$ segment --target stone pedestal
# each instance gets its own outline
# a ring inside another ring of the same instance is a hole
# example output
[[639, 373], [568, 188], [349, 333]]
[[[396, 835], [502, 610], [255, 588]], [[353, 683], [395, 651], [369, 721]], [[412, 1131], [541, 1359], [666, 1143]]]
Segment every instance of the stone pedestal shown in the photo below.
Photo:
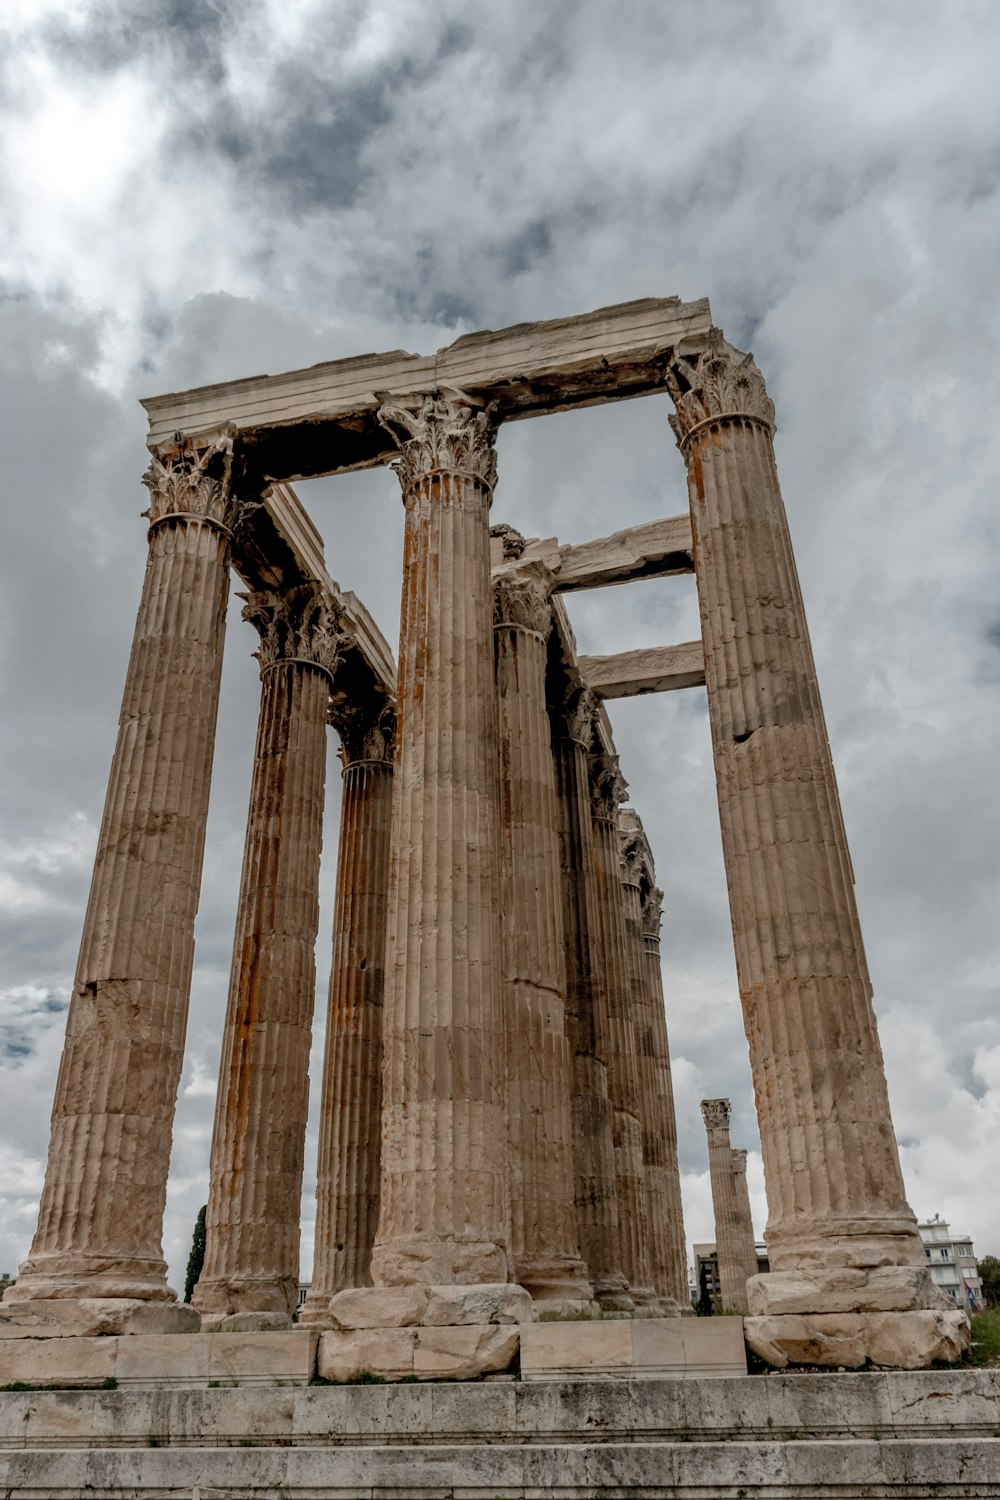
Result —
[[608, 1092], [609, 1041], [604, 983], [604, 956], [597, 892], [588, 762], [597, 702], [591, 693], [577, 684], [570, 684], [563, 702], [553, 710], [553, 747], [558, 804], [563, 924], [565, 942], [567, 995], [567, 1033], [572, 1059], [571, 1098], [575, 1208], [579, 1243], [598, 1302], [604, 1310], [627, 1312], [634, 1308], [620, 1258], [617, 1187], [615, 1172], [613, 1111]]
[[[150, 492], [149, 551], [52, 1115], [52, 1132], [36, 1235], [15, 1284], [5, 1292], [0, 1323], [43, 1317], [49, 1332], [127, 1331], [143, 1325], [144, 1303], [173, 1301], [160, 1246], [174, 1112], [185, 1037], [221, 672], [233, 515], [229, 491], [230, 441], [222, 439], [198, 450], [184, 444], [153, 458], [144, 480]], [[181, 1329], [197, 1325], [193, 1309], [182, 1307], [156, 1316]], [[73, 1315], [37, 1307], [53, 1299], [79, 1302]]]
[[743, 1204], [739, 1195], [733, 1167], [733, 1153], [730, 1142], [730, 1100], [722, 1098], [701, 1101], [701, 1109], [707, 1133], [710, 1178], [714, 1213], [721, 1303], [727, 1312], [747, 1313], [747, 1279], [756, 1272], [756, 1256], [751, 1267], [747, 1257], [747, 1239], [753, 1248], [752, 1225], [744, 1217]]
[[302, 586], [284, 595], [252, 593], [243, 614], [260, 632], [261, 703], [213, 1137], [204, 1265], [193, 1299], [206, 1327], [250, 1329], [290, 1326], [298, 1290], [300, 1201], [308, 1102], [308, 1068], [315, 987], [315, 953], [326, 756], [326, 705], [342, 647], [335, 610], [316, 586]]
[[[394, 780], [386, 961], [380, 1220], [372, 1260], [373, 1289], [341, 1294], [368, 1301], [372, 1326], [379, 1325], [381, 1288], [455, 1287], [455, 1324], [469, 1322], [462, 1309], [481, 1284], [509, 1283], [511, 1277], [505, 1038], [500, 965], [497, 729], [489, 555], [489, 509], [495, 477], [492, 418], [462, 399], [428, 396], [381, 407], [380, 419], [401, 446], [399, 473], [406, 511], [399, 673], [399, 746]], [[365, 1337], [361, 1313], [356, 1336]]]
[[337, 1292], [371, 1284], [371, 1258], [379, 1212], [383, 987], [395, 717], [391, 705], [346, 703], [332, 711], [332, 721], [340, 734], [344, 767], [332, 963], [320, 1114], [315, 1245], [311, 1286], [298, 1320], [303, 1326], [330, 1328], [329, 1301]]
[[540, 1314], [585, 1315], [597, 1310], [578, 1248], [574, 1205], [572, 1128], [570, 1105], [571, 1061], [565, 1023], [566, 958], [563, 931], [555, 785], [550, 728], [545, 705], [547, 638], [551, 629], [550, 578], [545, 570], [511, 565], [493, 578], [499, 725], [502, 871], [503, 963], [510, 1099], [512, 1246], [516, 1281], [530, 1291]]
[[753, 1279], [760, 1312], [780, 1313], [783, 1283], [808, 1275], [816, 1291], [804, 1315], [823, 1315], [842, 1272], [858, 1273], [857, 1313], [873, 1274], [894, 1267], [910, 1290], [907, 1310], [933, 1310], [941, 1305], [903, 1188], [833, 766], [772, 447], [773, 408], [756, 365], [713, 331], [699, 349], [675, 352], [666, 374], [678, 413], [671, 421], [687, 466], [709, 710], [739, 982], [750, 1049], [768, 1197], [770, 1275]]
[[659, 1302], [651, 1283], [639, 1085], [620, 858], [619, 809], [627, 790], [615, 758], [602, 753], [593, 758], [591, 767], [596, 884], [603, 943], [608, 1049], [608, 1090], [614, 1112], [614, 1132], [619, 1248], [623, 1268], [637, 1309], [658, 1310]]

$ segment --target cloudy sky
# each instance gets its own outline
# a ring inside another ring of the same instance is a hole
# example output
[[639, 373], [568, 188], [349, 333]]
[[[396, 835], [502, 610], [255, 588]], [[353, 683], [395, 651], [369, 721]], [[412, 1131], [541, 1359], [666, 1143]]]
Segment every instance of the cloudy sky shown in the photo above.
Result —
[[[996, 1154], [1000, 1109], [1000, 1022], [996, 986], [1000, 622], [996, 485], [1000, 464], [1000, 131], [996, 66], [1000, 13], [993, 0], [810, 0], [500, 0], [491, 6], [432, 0], [0, 0], [0, 407], [5, 471], [0, 519], [0, 1270], [13, 1271], [30, 1246], [47, 1140], [48, 1116], [145, 552], [141, 395], [393, 347], [426, 353], [464, 333], [653, 295], [710, 296], [716, 323], [759, 360], [778, 409], [777, 451], [836, 760], [910, 1203], [921, 1218], [938, 1212], [1000, 1255]], [[689, 1239], [713, 1238], [700, 1097], [731, 1095], [734, 1143], [749, 1145], [758, 1232], [766, 1216], [746, 1049], [736, 989], [704, 697], [697, 691], [611, 706], [625, 773], [651, 839], [666, 900], [664, 954]], [[581, 540], [685, 507], [683, 471], [660, 398], [515, 425], [501, 434], [495, 516], [531, 534]], [[209, 1136], [256, 717], [254, 637], [231, 616], [186, 1067], [179, 1102], [165, 1248], [177, 1284], [206, 1187]], [[302, 486], [336, 578], [365, 598], [389, 640], [397, 639], [402, 512], [395, 478], [380, 471]], [[584, 652], [689, 640], [698, 627], [690, 578], [572, 597], [569, 609]], [[331, 753], [319, 972], [325, 989], [340, 790]], [[315, 1123], [308, 1151], [302, 1265], [311, 1262]]]

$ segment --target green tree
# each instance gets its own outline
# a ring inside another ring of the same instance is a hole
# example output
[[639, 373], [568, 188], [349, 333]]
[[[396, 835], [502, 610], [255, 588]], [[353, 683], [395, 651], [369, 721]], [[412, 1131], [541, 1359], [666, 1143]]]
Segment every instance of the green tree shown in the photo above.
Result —
[[978, 1261], [978, 1267], [983, 1285], [983, 1295], [986, 1305], [992, 1307], [1000, 1307], [1000, 1258], [993, 1256], [986, 1256]]
[[204, 1264], [206, 1243], [206, 1220], [207, 1204], [200, 1209], [195, 1222], [190, 1253], [186, 1273], [184, 1295], [184, 1302], [191, 1303], [194, 1289], [199, 1279]]

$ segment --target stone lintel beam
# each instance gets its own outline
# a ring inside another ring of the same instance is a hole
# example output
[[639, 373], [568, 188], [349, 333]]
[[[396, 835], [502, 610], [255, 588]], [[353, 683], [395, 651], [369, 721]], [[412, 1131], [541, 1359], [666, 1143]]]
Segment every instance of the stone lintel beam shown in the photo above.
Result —
[[603, 699], [622, 698], [705, 685], [704, 651], [700, 640], [671, 646], [649, 648], [603, 656], [581, 656], [578, 663], [581, 674], [588, 687]]
[[318, 584], [336, 605], [345, 637], [345, 662], [340, 677], [355, 699], [371, 696], [395, 699], [396, 673], [392, 652], [366, 607], [353, 592], [346, 591], [330, 576], [326, 565], [323, 539], [292, 486], [281, 482], [266, 486], [257, 500], [242, 506], [232, 566], [251, 592], [284, 592], [308, 584]]
[[659, 519], [582, 543], [560, 543], [557, 538], [534, 539], [525, 543], [523, 561], [544, 563], [553, 573], [553, 592], [598, 588], [643, 579], [694, 572], [690, 515], [682, 515]]
[[573, 317], [472, 333], [427, 357], [396, 351], [338, 360], [274, 376], [260, 376], [149, 398], [142, 403], [150, 419], [148, 445], [155, 449], [181, 431], [188, 435], [214, 433], [224, 424], [232, 423], [245, 463], [263, 478], [283, 480], [378, 466], [396, 460], [397, 453], [377, 419], [377, 409], [384, 399], [404, 400], [421, 391], [457, 389], [484, 403], [495, 403], [496, 419], [502, 421], [644, 395], [665, 389], [665, 366], [674, 346], [705, 340], [712, 322], [707, 299], [686, 303], [674, 297], [639, 300]]

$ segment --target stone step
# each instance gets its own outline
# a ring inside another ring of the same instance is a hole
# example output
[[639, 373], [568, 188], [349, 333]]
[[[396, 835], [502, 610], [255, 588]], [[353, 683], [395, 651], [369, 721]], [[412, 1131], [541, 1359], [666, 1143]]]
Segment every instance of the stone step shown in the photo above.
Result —
[[148, 1448], [0, 1453], [0, 1492], [10, 1500], [133, 1500], [188, 1500], [392, 1500], [645, 1500], [681, 1497], [685, 1500], [849, 1500], [979, 1500], [1000, 1495], [1000, 1440], [982, 1439], [681, 1443], [490, 1444], [348, 1447]]

